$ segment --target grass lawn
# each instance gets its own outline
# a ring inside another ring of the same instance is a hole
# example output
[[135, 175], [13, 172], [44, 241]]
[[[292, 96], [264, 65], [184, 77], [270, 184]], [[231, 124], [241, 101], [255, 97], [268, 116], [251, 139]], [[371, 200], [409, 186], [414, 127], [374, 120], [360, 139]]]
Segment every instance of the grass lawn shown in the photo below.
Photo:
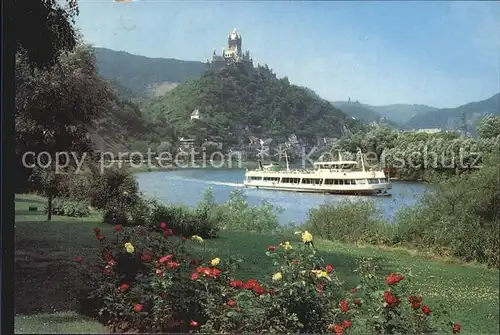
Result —
[[[74, 260], [77, 255], [87, 259], [96, 254], [97, 246], [92, 230], [96, 225], [105, 233], [112, 230], [111, 226], [98, 223], [99, 217], [96, 213], [92, 218], [74, 219], [54, 216], [52, 222], [46, 222], [43, 212], [45, 204], [44, 199], [26, 195], [16, 195], [15, 306], [16, 319], [15, 323], [16, 333], [62, 332], [66, 333], [85, 332], [105, 332], [104, 328], [98, 323], [76, 315], [79, 283], [78, 275], [78, 265]], [[373, 247], [359, 247], [324, 241], [315, 241], [316, 246], [321, 252], [326, 261], [334, 265], [341, 279], [345, 280], [348, 289], [357, 283], [352, 271], [356, 266], [356, 259], [363, 257], [372, 257], [378, 260], [384, 272], [410, 269], [412, 274], [411, 283], [415, 290], [422, 294], [431, 308], [438, 309], [437, 303], [442, 302], [451, 315], [452, 321], [462, 323], [462, 333], [477, 334], [497, 334], [499, 325], [499, 271], [481, 266], [447, 263], [428, 259], [418, 254], [402, 250], [386, 250]], [[269, 274], [271, 264], [265, 255], [266, 247], [280, 243], [274, 237], [267, 235], [228, 231], [221, 233], [220, 238], [206, 241], [206, 252], [211, 257], [240, 256], [244, 261], [241, 268], [236, 275], [243, 279], [251, 277], [260, 279]], [[38, 206], [38, 212], [28, 212], [28, 206]]]

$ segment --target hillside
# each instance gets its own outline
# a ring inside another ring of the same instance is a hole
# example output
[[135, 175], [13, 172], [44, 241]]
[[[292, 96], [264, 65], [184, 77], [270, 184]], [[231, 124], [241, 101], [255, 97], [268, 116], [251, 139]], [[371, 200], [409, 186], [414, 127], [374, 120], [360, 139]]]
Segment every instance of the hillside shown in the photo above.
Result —
[[361, 104], [357, 102], [341, 101], [337, 101], [335, 102], [331, 102], [331, 104], [349, 116], [353, 117], [365, 123], [370, 124], [388, 125], [396, 127], [396, 123], [392, 121], [377, 113], [371, 109], [371, 106]]
[[423, 114], [413, 117], [410, 121], [405, 124], [405, 128], [409, 129], [428, 128], [439, 128], [453, 130], [459, 129], [462, 121], [463, 113], [466, 113], [467, 119], [467, 123], [470, 132], [475, 133], [476, 127], [479, 120], [489, 114], [500, 115], [500, 93], [482, 101], [469, 103], [455, 108], [449, 108], [441, 109]]
[[167, 86], [171, 87], [186, 80], [199, 77], [204, 71], [206, 66], [203, 62], [191, 61], [186, 61], [168, 58], [152, 58], [136, 55], [121, 51], [116, 51], [104, 48], [95, 48], [95, 53], [99, 74], [106, 79], [116, 81], [136, 93], [142, 93], [155, 94], [155, 89], [159, 88], [162, 93], [165, 93]]
[[[227, 69], [217, 72], [209, 70], [198, 79], [186, 81], [162, 97], [154, 100], [146, 109], [146, 113], [156, 117], [163, 116], [174, 126], [178, 134], [187, 135], [203, 131], [207, 134], [222, 136], [227, 143], [240, 144], [246, 136], [271, 137], [277, 140], [284, 140], [294, 132], [299, 139], [304, 139], [311, 143], [317, 136], [338, 137], [342, 135], [345, 125], [349, 130], [360, 124], [326, 101], [318, 97], [309, 90], [290, 84], [287, 78], [278, 79], [267, 66], [258, 66], [250, 75], [239, 69]], [[194, 109], [199, 109], [204, 121], [191, 121], [190, 116]]]
[[391, 105], [374, 106], [366, 105], [371, 109], [377, 113], [398, 124], [403, 125], [411, 119], [419, 115], [438, 110], [438, 108], [433, 107], [425, 105], [413, 104], [389, 104]]

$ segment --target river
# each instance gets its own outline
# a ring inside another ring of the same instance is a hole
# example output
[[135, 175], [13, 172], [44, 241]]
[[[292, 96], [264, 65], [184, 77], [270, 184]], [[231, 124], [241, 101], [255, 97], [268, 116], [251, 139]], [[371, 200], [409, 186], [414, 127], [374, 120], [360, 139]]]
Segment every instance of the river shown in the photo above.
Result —
[[326, 202], [336, 202], [346, 199], [354, 201], [363, 200], [373, 200], [382, 211], [387, 220], [391, 221], [398, 210], [404, 206], [414, 205], [430, 186], [424, 184], [404, 182], [393, 182], [392, 197], [369, 197], [304, 193], [262, 190], [243, 187], [242, 182], [245, 173], [243, 169], [182, 169], [166, 172], [147, 172], [135, 174], [141, 191], [148, 196], [153, 196], [166, 203], [196, 206], [202, 198], [206, 189], [210, 186], [218, 203], [228, 201], [230, 192], [235, 189], [241, 189], [245, 192], [248, 202], [253, 205], [260, 204], [264, 199], [276, 206], [280, 206], [285, 211], [279, 215], [280, 223], [285, 224], [291, 221], [300, 223], [306, 220], [309, 209], [316, 207]]

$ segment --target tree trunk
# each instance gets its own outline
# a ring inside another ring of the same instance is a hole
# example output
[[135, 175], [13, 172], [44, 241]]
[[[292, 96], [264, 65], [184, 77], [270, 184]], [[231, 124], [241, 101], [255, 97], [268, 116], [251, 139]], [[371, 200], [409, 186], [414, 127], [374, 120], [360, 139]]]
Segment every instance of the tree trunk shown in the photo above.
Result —
[[52, 215], [52, 202], [53, 198], [52, 194], [49, 194], [48, 197], [48, 206], [47, 221], [51, 221]]

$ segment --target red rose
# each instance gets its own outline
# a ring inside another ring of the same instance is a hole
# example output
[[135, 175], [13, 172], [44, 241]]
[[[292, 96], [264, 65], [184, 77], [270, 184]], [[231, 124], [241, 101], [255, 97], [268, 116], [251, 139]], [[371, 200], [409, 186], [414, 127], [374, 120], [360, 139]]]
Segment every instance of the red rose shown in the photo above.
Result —
[[99, 234], [101, 230], [98, 228], [94, 228], [94, 232], [97, 234]]
[[295, 258], [292, 262], [293, 266], [294, 265], [298, 264], [298, 260], [296, 259]]
[[199, 278], [199, 274], [196, 272], [194, 272], [191, 276], [191, 280], [197, 280]]
[[141, 256], [141, 261], [146, 262], [146, 263], [151, 261], [152, 259], [152, 253], [150, 252], [144, 252]]
[[343, 333], [344, 329], [343, 325], [337, 324], [333, 326], [332, 332], [336, 334], [337, 335], [339, 335]]
[[424, 314], [429, 315], [433, 312], [432, 311], [428, 306], [424, 305], [422, 305], [421, 309]]
[[267, 250], [271, 252], [274, 252], [276, 249], [276, 247], [274, 246], [269, 246]]
[[134, 304], [133, 311], [134, 309], [134, 312], [138, 313], [142, 311], [143, 307], [143, 305], [141, 304]]
[[409, 300], [411, 304], [420, 304], [422, 301], [422, 297], [420, 296], [410, 296]]
[[386, 303], [388, 307], [394, 307], [398, 305], [400, 301], [398, 297], [393, 295], [392, 292], [388, 291], [385, 291], [384, 294], [385, 303]]
[[331, 265], [329, 264], [328, 263], [325, 267], [326, 272], [329, 273], [333, 271], [334, 269], [335, 268]]
[[228, 299], [227, 305], [232, 308], [236, 306], [237, 304], [238, 303], [234, 300], [230, 299], [229, 301]]
[[163, 264], [164, 263], [170, 261], [173, 257], [172, 253], [171, 255], [170, 253], [169, 255], [162, 257], [159, 259], [159, 263]]
[[161, 222], [160, 224], [160, 228], [163, 230], [165, 230], [167, 227], [167, 223], [165, 222]]
[[123, 283], [125, 284], [121, 284], [120, 289], [122, 292], [126, 291], [130, 286], [130, 285]]
[[243, 286], [244, 289], [254, 289], [252, 288], [259, 285], [257, 280], [255, 279], [249, 279]]
[[100, 234], [99, 234], [96, 236], [97, 240], [102, 241], [104, 239], [104, 235]]
[[163, 234], [164, 237], [173, 236], [173, 232], [172, 229], [165, 229], [162, 234]]
[[239, 288], [243, 287], [243, 282], [240, 280], [233, 280], [230, 282], [230, 286], [234, 288]]
[[357, 306], [361, 306], [361, 300], [359, 299], [355, 299], [354, 302]]
[[77, 263], [81, 263], [83, 259], [81, 259], [83, 258], [79, 256], [75, 258], [75, 260]]
[[452, 326], [452, 328], [453, 334], [460, 333], [461, 327], [461, 325], [457, 323], [453, 323]]
[[183, 236], [181, 236], [181, 240], [184, 241], [188, 240], [187, 239], [187, 237]]
[[113, 266], [117, 264], [117, 263], [114, 259], [110, 259], [108, 262], [108, 265]]
[[120, 232], [122, 229], [122, 225], [121, 224], [117, 224], [114, 229], [116, 230], [114, 231]]
[[344, 320], [343, 323], [343, 327], [346, 328], [350, 328], [352, 324], [352, 322], [348, 320]]
[[159, 269], [156, 269], [155, 272], [158, 277], [161, 277], [163, 275], [163, 271]]
[[345, 313], [349, 311], [348, 301], [344, 300], [342, 300], [341, 302], [340, 300], [339, 306], [341, 310], [341, 311]]
[[390, 273], [386, 278], [385, 280], [388, 285], [392, 285], [397, 283], [404, 279], [404, 276], [398, 274], [392, 273]]
[[170, 262], [167, 263], [167, 268], [170, 269], [176, 269], [180, 267], [180, 264], [174, 261]]
[[355, 287], [351, 289], [351, 293], [355, 293], [359, 290]]
[[193, 320], [192, 319], [189, 325], [192, 327], [198, 327], [199, 326], [198, 322], [197, 322]]
[[253, 292], [257, 294], [258, 295], [264, 294], [266, 291], [264, 287], [260, 285], [257, 285], [252, 288]]
[[324, 284], [322, 283], [318, 283], [316, 286], [316, 290], [319, 292], [323, 292], [324, 288]]

